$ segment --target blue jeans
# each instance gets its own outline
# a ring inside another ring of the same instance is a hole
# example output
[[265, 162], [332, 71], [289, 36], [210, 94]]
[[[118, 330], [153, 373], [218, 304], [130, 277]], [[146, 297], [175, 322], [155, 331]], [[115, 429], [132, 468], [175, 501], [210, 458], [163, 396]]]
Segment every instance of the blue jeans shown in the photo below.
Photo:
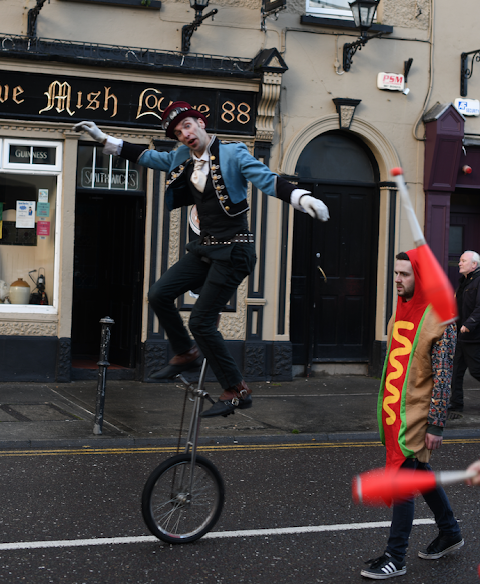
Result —
[[[393, 506], [393, 514], [389, 538], [386, 550], [394, 559], [401, 562], [405, 556], [412, 527], [414, 516], [414, 498], [395, 503]], [[424, 499], [433, 513], [437, 526], [442, 534], [450, 536], [456, 536], [461, 534], [460, 529], [455, 518], [445, 491], [440, 487], [423, 495]], [[429, 463], [422, 463], [415, 459], [410, 458], [405, 460], [401, 468], [424, 470], [432, 471]]]

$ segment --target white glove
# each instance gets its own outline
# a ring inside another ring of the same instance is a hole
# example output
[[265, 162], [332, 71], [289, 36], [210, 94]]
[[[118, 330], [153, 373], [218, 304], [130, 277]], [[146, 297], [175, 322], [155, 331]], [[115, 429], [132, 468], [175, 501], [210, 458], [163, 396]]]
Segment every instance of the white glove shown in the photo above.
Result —
[[320, 200], [312, 196], [308, 195], [302, 195], [299, 201], [300, 206], [312, 217], [324, 222], [330, 218], [328, 209], [326, 205]]
[[99, 142], [103, 143], [108, 139], [108, 135], [101, 131], [95, 123], [90, 121], [84, 121], [78, 123], [74, 125], [74, 130], [77, 132], [85, 131], [95, 140]]

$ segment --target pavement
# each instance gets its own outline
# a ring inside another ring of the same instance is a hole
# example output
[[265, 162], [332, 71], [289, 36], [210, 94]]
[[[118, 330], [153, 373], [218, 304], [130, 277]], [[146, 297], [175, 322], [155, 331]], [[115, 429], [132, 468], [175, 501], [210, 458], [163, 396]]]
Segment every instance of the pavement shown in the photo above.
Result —
[[[109, 380], [107, 371], [104, 412], [101, 434], [93, 433], [97, 398], [97, 380], [85, 380], [68, 383], [0, 383], [0, 448], [7, 449], [94, 447], [98, 448], [121, 447], [175, 446], [178, 440], [185, 394], [184, 386], [179, 382], [156, 384], [127, 381]], [[201, 425], [200, 444], [209, 444], [322, 441], [379, 441], [376, 413], [379, 379], [359, 375], [337, 375], [317, 374], [311, 378], [296, 377], [290, 382], [262, 382], [248, 383], [253, 392], [254, 407], [229, 416], [204, 419]], [[480, 384], [467, 373], [464, 386], [465, 406], [463, 414], [459, 419], [448, 420], [444, 437], [455, 439], [480, 437]], [[206, 388], [215, 400], [221, 392], [220, 385], [207, 382]], [[190, 416], [191, 404], [187, 399], [183, 436]]]

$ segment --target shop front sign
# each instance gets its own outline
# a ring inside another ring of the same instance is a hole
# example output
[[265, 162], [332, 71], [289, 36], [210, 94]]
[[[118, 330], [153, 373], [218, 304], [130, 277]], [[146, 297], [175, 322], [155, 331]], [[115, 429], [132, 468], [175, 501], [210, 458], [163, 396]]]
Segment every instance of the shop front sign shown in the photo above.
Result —
[[56, 165], [56, 148], [50, 147], [21, 145], [9, 144], [9, 157], [8, 159], [9, 163], [31, 165]]
[[[32, 119], [75, 123], [82, 120], [90, 120], [101, 124], [124, 125], [134, 127], [160, 128], [161, 115], [172, 101], [187, 101], [207, 117], [209, 131], [250, 135], [255, 134], [256, 92], [208, 88], [192, 88], [175, 86], [67, 76], [55, 76], [37, 73], [24, 74], [12, 71], [0, 71], [0, 118]], [[19, 152], [19, 158], [27, 156]]]
[[[122, 189], [126, 188], [125, 182], [126, 178], [125, 177], [126, 173], [124, 169], [112, 169], [110, 174], [108, 168], [95, 168], [94, 174], [91, 167], [86, 167], [81, 169], [81, 188], [88, 188]], [[127, 190], [139, 190], [139, 175], [137, 170], [128, 170], [128, 181]]]
[[380, 72], [377, 76], [377, 87], [382, 90], [399, 91], [404, 91], [405, 85], [405, 80], [404, 75], [395, 73]]
[[480, 100], [461, 98], [456, 98], [454, 104], [457, 111], [465, 116], [480, 116]]

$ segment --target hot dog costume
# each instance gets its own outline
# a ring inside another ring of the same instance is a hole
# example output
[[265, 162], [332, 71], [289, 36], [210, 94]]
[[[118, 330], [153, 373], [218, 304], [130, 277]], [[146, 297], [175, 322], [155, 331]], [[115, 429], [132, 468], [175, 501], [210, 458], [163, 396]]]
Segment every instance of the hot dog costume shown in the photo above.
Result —
[[378, 421], [381, 438], [386, 447], [387, 460], [386, 466], [394, 469], [400, 467], [407, 458], [415, 458], [422, 462], [428, 462], [432, 453], [425, 447], [425, 436], [427, 432], [438, 435], [442, 435], [446, 420], [449, 399], [456, 339], [454, 323], [447, 326], [440, 324], [424, 295], [422, 278], [418, 269], [416, 249], [406, 252], [411, 262], [415, 277], [415, 288], [413, 297], [407, 302], [399, 295], [395, 314], [390, 320], [388, 327], [388, 346], [380, 388], [377, 410]]

